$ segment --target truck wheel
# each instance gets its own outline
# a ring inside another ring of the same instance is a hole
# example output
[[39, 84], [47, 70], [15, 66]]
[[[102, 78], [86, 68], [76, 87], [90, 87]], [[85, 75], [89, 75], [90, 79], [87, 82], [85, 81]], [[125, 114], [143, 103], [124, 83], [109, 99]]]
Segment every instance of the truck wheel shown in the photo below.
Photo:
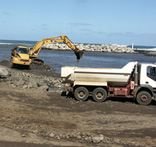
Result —
[[80, 101], [85, 101], [88, 97], [89, 93], [87, 89], [88, 88], [83, 87], [79, 87], [75, 89], [77, 90], [74, 91], [74, 95], [77, 100]]
[[107, 93], [105, 89], [101, 88], [96, 88], [95, 90], [94, 88], [92, 95], [93, 99], [97, 102], [101, 102], [105, 101], [107, 97]]
[[141, 91], [137, 96], [136, 100], [138, 104], [143, 105], [149, 105], [151, 103], [152, 99], [152, 98], [150, 93], [145, 91]]

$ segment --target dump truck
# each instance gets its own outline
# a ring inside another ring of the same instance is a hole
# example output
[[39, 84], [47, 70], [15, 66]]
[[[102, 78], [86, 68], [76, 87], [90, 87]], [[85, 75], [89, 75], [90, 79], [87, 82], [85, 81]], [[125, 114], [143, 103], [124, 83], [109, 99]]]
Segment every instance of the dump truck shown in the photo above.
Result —
[[124, 67], [120, 68], [101, 68], [69, 67], [62, 67], [61, 70], [61, 74], [62, 80], [65, 85], [66, 89], [66, 94], [73, 93], [76, 99], [80, 101], [84, 101], [88, 99], [89, 95], [90, 97], [91, 95], [96, 102], [101, 102], [105, 101], [108, 97], [131, 98], [135, 99], [138, 104], [144, 105], [148, 105], [151, 103], [152, 99], [156, 101], [156, 64], [141, 63], [135, 62], [131, 62], [127, 63]]

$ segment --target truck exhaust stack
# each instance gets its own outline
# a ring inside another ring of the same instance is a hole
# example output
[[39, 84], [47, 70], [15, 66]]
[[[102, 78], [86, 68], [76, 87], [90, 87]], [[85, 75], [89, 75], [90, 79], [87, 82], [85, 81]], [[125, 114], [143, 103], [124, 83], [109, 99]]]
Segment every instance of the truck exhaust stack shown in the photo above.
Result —
[[135, 86], [138, 86], [138, 76], [137, 63], [135, 66], [135, 70], [134, 74], [136, 75], [134, 77], [135, 79], [134, 78]]

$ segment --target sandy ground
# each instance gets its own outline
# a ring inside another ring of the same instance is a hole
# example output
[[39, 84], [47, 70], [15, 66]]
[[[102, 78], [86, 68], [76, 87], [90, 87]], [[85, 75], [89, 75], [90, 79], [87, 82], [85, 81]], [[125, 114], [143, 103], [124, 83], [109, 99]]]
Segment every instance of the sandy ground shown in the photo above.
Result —
[[151, 106], [145, 106], [137, 105], [133, 100], [129, 99], [111, 98], [102, 103], [96, 103], [91, 98], [85, 102], [76, 101], [73, 97], [67, 98], [62, 92], [44, 92], [36, 90], [20, 89], [11, 87], [4, 81], [0, 81], [0, 146], [8, 145], [12, 144], [12, 147], [24, 146], [42, 147], [62, 146], [73, 147], [84, 147], [88, 146], [95, 147], [95, 146], [102, 147], [133, 147], [137, 146], [142, 147], [152, 147], [156, 146], [156, 102], [152, 102]]

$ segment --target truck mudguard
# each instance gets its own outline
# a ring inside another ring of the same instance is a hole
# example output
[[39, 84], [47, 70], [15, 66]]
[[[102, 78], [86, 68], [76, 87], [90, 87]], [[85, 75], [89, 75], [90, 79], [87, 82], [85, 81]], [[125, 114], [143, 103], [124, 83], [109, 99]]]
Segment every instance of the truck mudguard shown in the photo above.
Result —
[[139, 86], [135, 91], [135, 97], [139, 91], [146, 91], [150, 92], [152, 97], [156, 97], [156, 89], [154, 90], [152, 86], [143, 84]]

